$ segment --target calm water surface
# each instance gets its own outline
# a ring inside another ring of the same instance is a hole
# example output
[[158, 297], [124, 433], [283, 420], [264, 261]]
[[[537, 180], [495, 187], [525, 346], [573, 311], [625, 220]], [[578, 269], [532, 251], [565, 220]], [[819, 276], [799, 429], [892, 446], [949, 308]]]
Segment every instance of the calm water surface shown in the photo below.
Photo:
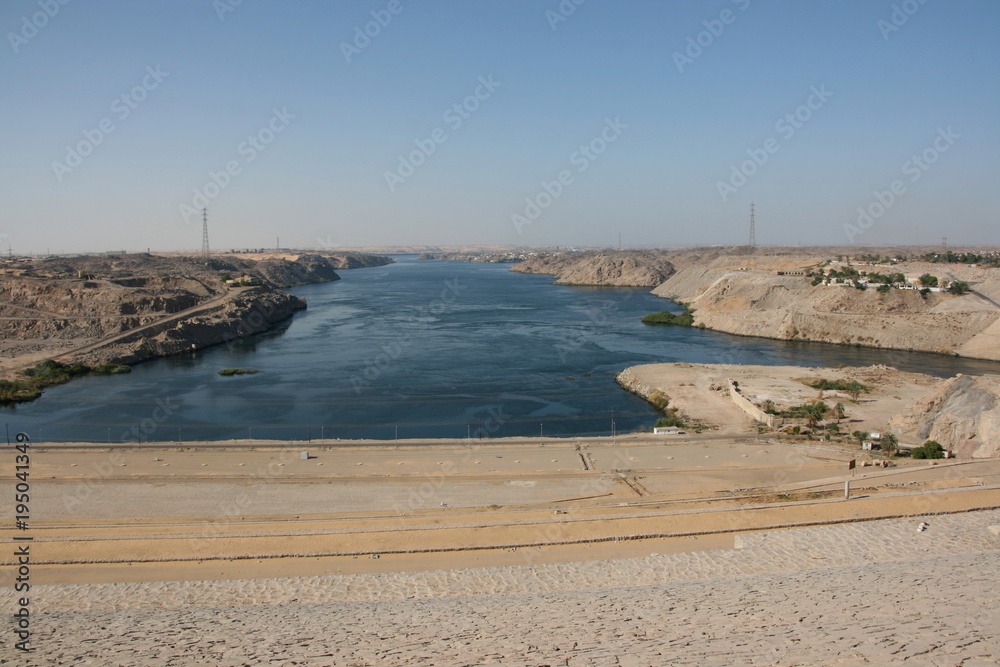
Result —
[[[1000, 372], [1000, 364], [933, 355], [740, 337], [695, 329], [642, 326], [640, 318], [651, 311], [679, 309], [642, 289], [551, 286], [552, 277], [509, 273], [509, 265], [430, 261], [400, 256], [396, 265], [342, 272], [342, 281], [291, 289], [309, 302], [309, 308], [276, 331], [233, 345], [141, 364], [127, 376], [86, 378], [50, 389], [35, 403], [1, 409], [11, 432], [27, 431], [35, 441], [95, 440], [132, 441], [140, 431], [144, 440], [214, 440], [234, 438], [387, 438], [543, 435], [607, 435], [612, 429], [627, 431], [651, 426], [657, 416], [645, 402], [621, 390], [612, 378], [628, 365], [656, 362], [733, 363], [804, 366], [889, 364], [902, 369], [947, 376], [959, 372]], [[227, 367], [258, 368], [258, 375], [220, 377], [216, 371]]]

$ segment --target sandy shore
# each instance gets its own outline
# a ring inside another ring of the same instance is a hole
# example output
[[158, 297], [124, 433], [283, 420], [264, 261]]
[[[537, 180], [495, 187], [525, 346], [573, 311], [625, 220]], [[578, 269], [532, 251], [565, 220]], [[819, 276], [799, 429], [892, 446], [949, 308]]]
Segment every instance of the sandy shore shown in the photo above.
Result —
[[[915, 373], [910, 373], [883, 366], [830, 368], [807, 368], [795, 366], [765, 366], [714, 364], [662, 363], [633, 366], [625, 372], [647, 391], [658, 391], [670, 399], [670, 406], [676, 408], [691, 421], [708, 425], [717, 435], [752, 436], [757, 433], [756, 423], [732, 401], [728, 391], [728, 379], [736, 380], [744, 396], [759, 406], [770, 400], [778, 410], [822, 399], [831, 408], [838, 403], [844, 404], [846, 413], [838, 425], [846, 441], [852, 431], [884, 431], [889, 420], [941, 382], [941, 378]], [[856, 381], [871, 388], [854, 400], [844, 391], [815, 390], [803, 381], [817, 379]]]

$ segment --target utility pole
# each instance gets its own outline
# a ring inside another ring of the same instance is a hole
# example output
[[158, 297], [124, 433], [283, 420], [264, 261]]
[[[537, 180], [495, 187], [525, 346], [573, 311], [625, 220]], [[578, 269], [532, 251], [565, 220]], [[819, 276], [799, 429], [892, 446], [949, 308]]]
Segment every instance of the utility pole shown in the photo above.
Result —
[[203, 208], [203, 228], [202, 251], [203, 256], [206, 260], [210, 258], [209, 240], [208, 231], [207, 208]]
[[750, 224], [749, 241], [748, 245], [751, 249], [756, 247], [755, 230], [755, 219], [754, 202], [751, 202], [750, 209]]

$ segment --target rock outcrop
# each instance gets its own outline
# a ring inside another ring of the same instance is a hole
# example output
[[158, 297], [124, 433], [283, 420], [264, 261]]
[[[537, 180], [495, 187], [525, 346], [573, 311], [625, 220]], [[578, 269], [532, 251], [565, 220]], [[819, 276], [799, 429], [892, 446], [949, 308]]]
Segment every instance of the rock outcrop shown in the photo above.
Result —
[[516, 264], [510, 271], [525, 273], [555, 275], [555, 284], [574, 285], [654, 287], [661, 284], [674, 273], [674, 267], [662, 251], [625, 250], [621, 251], [608, 250], [604, 251], [571, 252], [540, 255]]
[[95, 350], [78, 356], [74, 359], [92, 365], [104, 362], [133, 365], [150, 359], [198, 350], [215, 345], [232, 343], [268, 330], [300, 311], [306, 309], [306, 301], [266, 286], [261, 286], [244, 290], [214, 308], [176, 322], [168, 322], [122, 338]]
[[936, 440], [946, 449], [952, 450], [957, 456], [965, 458], [983, 458], [1000, 456], [1000, 379], [995, 376], [971, 376], [960, 375], [942, 382], [899, 414], [890, 420], [890, 428], [919, 444], [927, 440]]

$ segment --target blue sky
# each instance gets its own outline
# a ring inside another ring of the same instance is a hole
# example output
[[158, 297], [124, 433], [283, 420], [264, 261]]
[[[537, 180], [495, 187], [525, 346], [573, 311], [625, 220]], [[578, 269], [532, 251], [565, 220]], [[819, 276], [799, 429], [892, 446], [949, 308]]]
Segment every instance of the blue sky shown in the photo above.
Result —
[[756, 201], [759, 244], [931, 243], [1000, 244], [997, 157], [1000, 153], [1000, 2], [966, 0], [724, 0], [667, 2], [607, 0], [380, 0], [370, 1], [184, 0], [137, 2], [101, 0], [7, 0], [1, 5], [0, 250], [42, 252], [200, 248], [200, 207], [207, 202], [213, 247], [296, 247], [431, 244], [607, 245], [650, 246], [745, 243], [750, 200]]

